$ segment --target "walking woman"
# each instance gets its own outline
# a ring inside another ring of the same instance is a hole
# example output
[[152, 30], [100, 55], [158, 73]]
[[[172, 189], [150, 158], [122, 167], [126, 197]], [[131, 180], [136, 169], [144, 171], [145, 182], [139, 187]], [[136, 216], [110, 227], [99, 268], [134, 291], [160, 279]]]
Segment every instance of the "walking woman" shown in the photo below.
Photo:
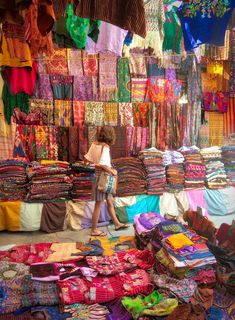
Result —
[[117, 170], [113, 169], [111, 163], [110, 148], [115, 142], [116, 138], [114, 128], [110, 126], [102, 126], [97, 135], [97, 140], [93, 142], [88, 152], [84, 157], [87, 162], [95, 164], [95, 173], [96, 177], [95, 184], [95, 206], [94, 211], [92, 217], [91, 236], [99, 236], [104, 237], [108, 235], [106, 233], [97, 229], [97, 226], [104, 199], [105, 201], [106, 199], [108, 212], [115, 226], [115, 231], [128, 228], [130, 225], [120, 223], [116, 215], [113, 204], [113, 198], [112, 194], [104, 193], [98, 190], [98, 180], [100, 175], [103, 170], [115, 176], [117, 175]]

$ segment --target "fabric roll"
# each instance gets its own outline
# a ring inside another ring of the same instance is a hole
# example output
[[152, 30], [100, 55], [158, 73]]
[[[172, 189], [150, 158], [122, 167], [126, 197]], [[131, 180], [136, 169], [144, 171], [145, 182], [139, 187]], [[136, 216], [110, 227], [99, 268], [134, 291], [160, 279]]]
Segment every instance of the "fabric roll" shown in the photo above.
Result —
[[41, 216], [40, 229], [41, 230], [48, 233], [56, 232], [61, 231], [64, 229], [64, 223], [66, 212], [66, 203], [64, 202], [59, 202], [55, 203], [47, 203], [43, 204]]

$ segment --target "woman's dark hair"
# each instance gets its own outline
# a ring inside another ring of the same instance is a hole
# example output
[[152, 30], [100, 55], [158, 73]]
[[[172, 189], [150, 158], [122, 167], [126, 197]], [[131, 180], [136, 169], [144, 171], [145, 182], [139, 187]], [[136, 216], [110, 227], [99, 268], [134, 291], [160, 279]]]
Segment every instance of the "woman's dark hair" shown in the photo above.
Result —
[[114, 144], [116, 139], [116, 136], [114, 128], [110, 126], [105, 126], [101, 127], [97, 134], [97, 141], [100, 142], [108, 144], [110, 146]]

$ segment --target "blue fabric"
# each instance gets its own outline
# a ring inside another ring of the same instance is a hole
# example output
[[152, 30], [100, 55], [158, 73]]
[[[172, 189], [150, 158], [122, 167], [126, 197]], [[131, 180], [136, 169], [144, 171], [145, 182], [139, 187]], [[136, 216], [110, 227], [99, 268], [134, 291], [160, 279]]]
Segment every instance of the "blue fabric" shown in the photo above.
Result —
[[230, 187], [226, 188], [219, 190], [221, 194], [223, 200], [225, 204], [226, 209], [226, 213], [229, 214], [235, 214], [235, 188], [233, 187]]
[[207, 210], [209, 215], [226, 215], [227, 213], [227, 211], [224, 200], [220, 191], [221, 190], [217, 190], [205, 189], [204, 191], [204, 195], [206, 203]]
[[200, 0], [198, 1], [192, 1], [188, 4], [184, 3], [178, 8], [177, 13], [181, 22], [182, 29], [184, 38], [184, 42], [186, 51], [190, 51], [202, 44], [212, 44], [218, 46], [224, 46], [224, 41], [226, 29], [234, 7], [235, 7], [235, 0], [223, 0], [219, 1], [219, 4], [215, 4], [215, 0]]
[[151, 195], [153, 196], [143, 196], [143, 200], [142, 198], [141, 200], [142, 196], [138, 197], [137, 198], [137, 203], [131, 206], [125, 208], [128, 216], [128, 221], [131, 222], [133, 221], [134, 216], [141, 213], [156, 212], [160, 212], [159, 204], [160, 202], [160, 197], [155, 195]]

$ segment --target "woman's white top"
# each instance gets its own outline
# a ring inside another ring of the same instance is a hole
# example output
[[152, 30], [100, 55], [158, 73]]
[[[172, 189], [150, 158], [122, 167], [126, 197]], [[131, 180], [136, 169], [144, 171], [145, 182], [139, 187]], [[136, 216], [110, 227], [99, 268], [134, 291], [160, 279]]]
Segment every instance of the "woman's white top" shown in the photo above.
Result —
[[107, 145], [101, 144], [92, 143], [91, 147], [90, 147], [88, 152], [84, 157], [90, 162], [95, 164], [96, 165], [104, 165], [110, 167], [111, 167], [111, 160], [110, 153], [110, 149]]

